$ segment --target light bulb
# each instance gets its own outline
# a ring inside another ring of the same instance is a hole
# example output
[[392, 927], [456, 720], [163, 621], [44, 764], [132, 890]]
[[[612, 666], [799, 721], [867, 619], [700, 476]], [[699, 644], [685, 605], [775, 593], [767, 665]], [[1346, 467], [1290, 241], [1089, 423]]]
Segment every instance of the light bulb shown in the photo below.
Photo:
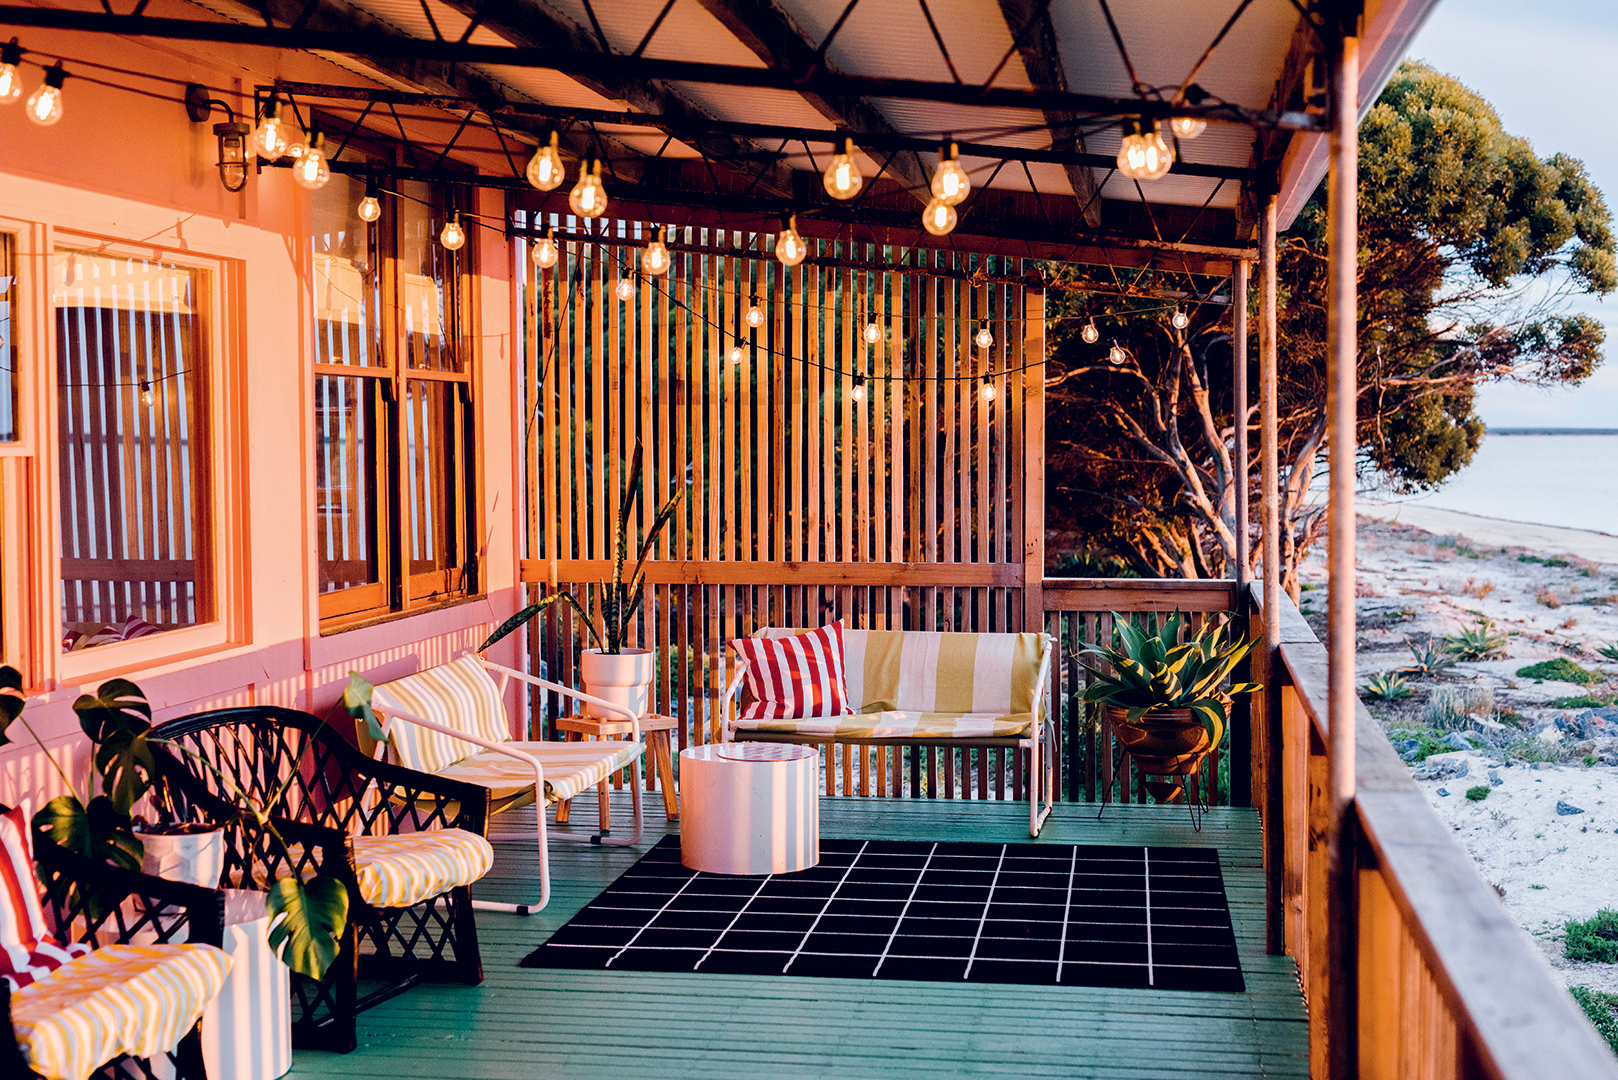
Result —
[[947, 157], [941, 153], [940, 163], [933, 176], [931, 183], [931, 193], [936, 201], [940, 201], [948, 206], [955, 206], [962, 202], [971, 191], [971, 182], [964, 169], [958, 162], [958, 146], [951, 142]]
[[1135, 121], [1132, 130], [1124, 136], [1117, 158], [1118, 169], [1126, 176], [1138, 180], [1151, 180], [1159, 178], [1167, 174], [1174, 161], [1173, 150], [1158, 132], [1156, 124], [1151, 122]]
[[547, 235], [539, 238], [535, 241], [532, 250], [532, 258], [535, 264], [542, 269], [549, 269], [555, 266], [559, 259], [559, 250], [555, 241], [551, 236]]
[[864, 401], [866, 392], [864, 376], [854, 376], [851, 391], [852, 398], [856, 401]]
[[1175, 136], [1181, 139], [1192, 140], [1199, 136], [1206, 128], [1206, 121], [1198, 117], [1179, 116], [1172, 119], [1170, 125]]
[[788, 227], [777, 235], [775, 252], [778, 259], [786, 266], [796, 266], [802, 263], [808, 254], [807, 245], [796, 229], [795, 215], [789, 219]]
[[1099, 332], [1092, 319], [1081, 329], [1081, 337], [1084, 342], [1088, 344], [1093, 344], [1098, 340]]
[[623, 276], [618, 281], [615, 287], [615, 295], [618, 300], [626, 302], [634, 298], [635, 290], [634, 282], [631, 277]]
[[838, 200], [848, 200], [857, 195], [863, 185], [863, 178], [852, 156], [852, 140], [845, 138], [842, 152], [834, 156], [823, 177], [824, 187], [830, 196]]
[[375, 184], [368, 184], [365, 195], [359, 204], [357, 210], [358, 215], [364, 222], [375, 222], [381, 216], [381, 207], [376, 196], [377, 188]]
[[13, 37], [12, 41], [0, 48], [0, 104], [10, 104], [19, 99], [22, 93], [22, 84], [18, 65], [21, 61], [23, 52], [17, 40]]
[[142, 406], [151, 407], [154, 403], [155, 398], [149, 382], [142, 381], [141, 386], [140, 398]]
[[754, 329], [760, 328], [764, 322], [764, 313], [758, 305], [756, 296], [750, 303], [745, 315], [745, 320], [748, 326]]
[[558, 147], [558, 134], [553, 131], [550, 137], [550, 142], [537, 150], [526, 167], [526, 177], [529, 183], [538, 190], [547, 191], [553, 190], [561, 184], [564, 178], [564, 168]]
[[274, 161], [286, 156], [299, 141], [295, 127], [281, 118], [281, 102], [273, 99], [266, 104], [264, 116], [252, 135], [250, 145], [257, 156], [266, 160]]
[[982, 379], [981, 383], [980, 394], [984, 401], [993, 401], [997, 396], [997, 388], [991, 380], [990, 376], [985, 374]]
[[924, 228], [932, 235], [941, 236], [949, 234], [958, 223], [958, 215], [954, 207], [935, 197], [923, 211], [922, 218]]
[[61, 88], [66, 74], [58, 62], [46, 71], [43, 84], [27, 99], [26, 108], [28, 119], [41, 126], [51, 126], [59, 121], [63, 113], [62, 94]]
[[1170, 318], [1171, 325], [1177, 329], [1185, 329], [1189, 323], [1189, 316], [1181, 309], [1176, 307]]
[[330, 172], [325, 159], [323, 133], [315, 132], [310, 136], [308, 144], [292, 168], [294, 181], [308, 190], [316, 190], [324, 186], [330, 179]]
[[641, 261], [642, 269], [651, 276], [662, 276], [669, 271], [671, 263], [670, 256], [664, 240], [666, 233], [664, 229], [660, 228], [657, 238], [650, 242], [642, 254]]
[[868, 343], [874, 344], [880, 341], [882, 337], [882, 328], [880, 324], [874, 321], [870, 321], [864, 326], [863, 333], [864, 340]]
[[1115, 365], [1121, 365], [1127, 362], [1128, 356], [1125, 350], [1114, 341], [1109, 349], [1108, 358], [1109, 362]]
[[986, 324], [976, 334], [974, 339], [977, 346], [982, 349], [987, 349], [992, 347], [994, 343], [994, 338], [992, 332]]
[[440, 234], [440, 242], [445, 249], [452, 251], [458, 250], [464, 246], [467, 240], [467, 235], [464, 227], [460, 224], [458, 214], [454, 214], [445, 225]]
[[569, 195], [569, 205], [575, 215], [585, 218], [598, 218], [605, 212], [608, 200], [601, 178], [601, 164], [598, 159], [592, 163], [590, 170], [581, 169], [581, 176]]
[[728, 351], [727, 356], [730, 363], [734, 365], [738, 365], [742, 363], [745, 357], [745, 352], [742, 346], [738, 343], [732, 345]]

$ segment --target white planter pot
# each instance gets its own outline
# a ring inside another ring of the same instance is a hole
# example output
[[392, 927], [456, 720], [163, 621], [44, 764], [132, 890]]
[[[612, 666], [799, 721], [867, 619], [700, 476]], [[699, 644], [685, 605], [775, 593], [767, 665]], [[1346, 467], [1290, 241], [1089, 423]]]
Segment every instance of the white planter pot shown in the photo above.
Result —
[[222, 831], [214, 830], [209, 832], [176, 834], [137, 832], [144, 846], [142, 872], [161, 878], [218, 889], [223, 870], [224, 836]]
[[[637, 717], [646, 715], [649, 707], [649, 690], [653, 675], [654, 655], [650, 650], [624, 648], [619, 654], [612, 655], [593, 649], [583, 650], [580, 662], [580, 674], [585, 692], [625, 707]], [[601, 707], [584, 702], [585, 715], [606, 718], [618, 718]]]

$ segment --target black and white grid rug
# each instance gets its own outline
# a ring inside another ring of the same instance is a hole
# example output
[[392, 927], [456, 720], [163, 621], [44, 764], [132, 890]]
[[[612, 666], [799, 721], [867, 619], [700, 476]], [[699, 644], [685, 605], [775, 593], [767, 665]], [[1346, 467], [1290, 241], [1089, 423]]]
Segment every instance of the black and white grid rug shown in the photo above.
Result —
[[807, 871], [771, 876], [732, 876], [693, 872], [681, 865], [678, 837], [667, 837], [521, 963], [525, 967], [701, 972], [1231, 991], [1245, 990], [1216, 851], [1200, 849], [974, 843], [821, 840], [821, 864]]

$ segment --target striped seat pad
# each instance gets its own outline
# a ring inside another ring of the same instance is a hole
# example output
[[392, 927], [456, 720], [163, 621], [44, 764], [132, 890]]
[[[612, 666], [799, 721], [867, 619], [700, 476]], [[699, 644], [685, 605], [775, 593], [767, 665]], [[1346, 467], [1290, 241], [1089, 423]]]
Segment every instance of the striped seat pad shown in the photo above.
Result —
[[737, 720], [736, 730], [823, 737], [829, 740], [852, 739], [946, 739], [1026, 737], [1032, 729], [1032, 713], [999, 715], [886, 710], [874, 713], [794, 720]]
[[494, 742], [510, 740], [505, 710], [498, 686], [475, 656], [470, 655], [373, 688], [372, 705], [380, 720], [387, 724], [390, 760], [421, 772], [441, 773], [445, 767], [482, 751], [479, 746], [412, 724], [395, 714], [405, 713]]
[[11, 1011], [17, 1042], [33, 1070], [49, 1080], [82, 1080], [117, 1055], [147, 1057], [173, 1049], [198, 1020], [207, 1004], [218, 994], [231, 967], [231, 956], [209, 945], [142, 945], [107, 945], [60, 967], [54, 973], [23, 988], [11, 996]]
[[1044, 636], [1036, 633], [953, 633], [848, 630], [844, 632], [844, 671], [850, 699], [860, 703], [859, 712], [954, 713], [977, 717], [1015, 716], [1034, 712], [1033, 691], [1044, 647]]
[[494, 856], [491, 844], [482, 836], [462, 829], [448, 829], [384, 836], [355, 836], [353, 841], [358, 882], [362, 898], [373, 908], [409, 907], [454, 888], [476, 882], [490, 870]]
[[[546, 803], [568, 799], [608, 778], [616, 771], [632, 764], [643, 751], [645, 744], [629, 741], [509, 742], [507, 746], [539, 758], [544, 774]], [[440, 775], [490, 788], [492, 801], [500, 802], [531, 791], [533, 787], [533, 772], [530, 766], [492, 750], [484, 750], [441, 771]]]

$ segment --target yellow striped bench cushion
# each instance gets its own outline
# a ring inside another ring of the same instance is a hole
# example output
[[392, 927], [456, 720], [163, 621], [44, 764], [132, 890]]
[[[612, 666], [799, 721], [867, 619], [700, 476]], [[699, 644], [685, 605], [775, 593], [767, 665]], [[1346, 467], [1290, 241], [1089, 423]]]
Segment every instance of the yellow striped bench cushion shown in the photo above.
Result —
[[[546, 803], [568, 799], [608, 778], [615, 772], [632, 764], [645, 748], [643, 743], [625, 741], [575, 742], [511, 742], [506, 745], [539, 758], [544, 771]], [[534, 775], [530, 766], [492, 750], [484, 750], [441, 771], [440, 775], [490, 788], [492, 801], [499, 802], [532, 790]]]
[[850, 700], [861, 702], [860, 712], [870, 713], [894, 710], [925, 713], [959, 713], [990, 717], [1034, 712], [1033, 691], [1043, 650], [1043, 635], [1035, 633], [940, 633], [916, 631], [870, 631], [848, 630], [844, 634], [844, 669]]
[[142, 1058], [172, 1049], [197, 1022], [208, 1002], [218, 994], [231, 967], [231, 957], [212, 945], [107, 945], [58, 968], [54, 973], [17, 991], [10, 1000], [16, 1039], [32, 1069], [49, 1080], [81, 1080], [111, 1059], [125, 1053]]
[[736, 730], [823, 737], [828, 740], [853, 739], [950, 739], [1027, 737], [1032, 729], [1032, 713], [1000, 715], [888, 710], [874, 713], [794, 720], [737, 720]]
[[[380, 721], [388, 719], [395, 711], [412, 714], [441, 725], [468, 732], [489, 741], [504, 742], [511, 738], [498, 686], [474, 655], [465, 656], [456, 660], [374, 688], [372, 703]], [[481, 750], [477, 746], [396, 718], [388, 727], [390, 760], [417, 771], [434, 773]]]
[[358, 882], [362, 898], [374, 907], [408, 907], [459, 886], [475, 883], [491, 868], [494, 856], [491, 844], [481, 835], [460, 829], [445, 829], [386, 836], [355, 836], [353, 841]]

